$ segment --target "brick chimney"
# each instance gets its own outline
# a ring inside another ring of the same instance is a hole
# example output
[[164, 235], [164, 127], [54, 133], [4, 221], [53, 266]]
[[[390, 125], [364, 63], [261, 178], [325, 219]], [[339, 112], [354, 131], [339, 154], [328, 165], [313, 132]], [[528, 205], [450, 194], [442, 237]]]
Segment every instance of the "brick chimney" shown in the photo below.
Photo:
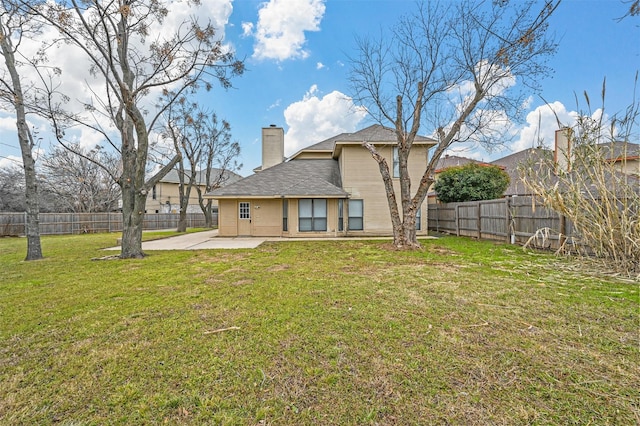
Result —
[[263, 170], [283, 162], [284, 160], [284, 132], [283, 128], [277, 127], [274, 123], [268, 127], [262, 128], [262, 165], [261, 170]]
[[565, 127], [555, 132], [555, 146], [554, 159], [556, 167], [556, 173], [560, 172], [561, 170], [567, 172], [571, 171], [572, 155], [572, 132], [571, 128]]

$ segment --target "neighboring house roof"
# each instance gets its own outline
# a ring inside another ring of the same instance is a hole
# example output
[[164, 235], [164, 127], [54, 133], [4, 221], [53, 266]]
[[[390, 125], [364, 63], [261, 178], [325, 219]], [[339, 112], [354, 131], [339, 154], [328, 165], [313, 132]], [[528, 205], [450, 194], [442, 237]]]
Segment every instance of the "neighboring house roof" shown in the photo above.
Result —
[[[221, 185], [226, 185], [242, 179], [242, 176], [234, 172], [217, 168], [211, 168], [211, 178], [213, 182], [217, 181], [219, 176], [221, 176], [219, 183]], [[178, 170], [172, 169], [158, 182], [165, 183], [173, 183], [178, 184], [180, 183]], [[206, 171], [197, 171], [195, 182], [198, 185], [206, 185]], [[190, 170], [185, 170], [185, 174], [190, 175]]]
[[505, 191], [505, 196], [520, 195], [526, 195], [532, 193], [524, 184], [521, 178], [520, 171], [520, 167], [532, 168], [537, 171], [540, 170], [543, 164], [553, 158], [553, 151], [543, 148], [530, 148], [506, 156], [492, 162], [491, 164], [503, 167], [510, 177], [510, 182], [509, 186]]
[[435, 173], [438, 173], [442, 171], [447, 168], [453, 167], [462, 166], [472, 163], [487, 166], [492, 164], [486, 163], [476, 160], [464, 157], [448, 155], [445, 155], [439, 159], [436, 168]]
[[619, 142], [605, 143], [599, 145], [608, 155], [606, 160], [613, 161], [632, 160], [636, 160], [640, 159], [640, 144], [636, 144], [628, 142]]
[[272, 198], [309, 197], [324, 197], [345, 198], [349, 195], [341, 187], [341, 178], [337, 161], [332, 159], [300, 159], [279, 164], [243, 179], [210, 192], [206, 195], [215, 198], [264, 197]]

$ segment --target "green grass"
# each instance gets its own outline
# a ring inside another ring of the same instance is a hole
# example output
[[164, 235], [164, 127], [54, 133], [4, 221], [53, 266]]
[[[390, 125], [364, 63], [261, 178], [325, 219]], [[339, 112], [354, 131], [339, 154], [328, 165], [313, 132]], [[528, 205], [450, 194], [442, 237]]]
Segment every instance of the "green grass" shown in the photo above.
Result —
[[448, 237], [423, 242], [423, 251], [392, 252], [385, 241], [311, 241], [266, 243], [255, 250], [184, 251], [151, 252], [145, 260], [90, 260], [107, 254], [100, 249], [113, 245], [116, 233], [42, 238], [45, 260], [24, 263], [25, 239], [0, 238], [0, 424], [75, 425], [130, 424], [320, 425], [343, 424], [637, 424], [640, 420], [639, 285], [578, 271], [575, 261], [523, 250], [518, 247]]

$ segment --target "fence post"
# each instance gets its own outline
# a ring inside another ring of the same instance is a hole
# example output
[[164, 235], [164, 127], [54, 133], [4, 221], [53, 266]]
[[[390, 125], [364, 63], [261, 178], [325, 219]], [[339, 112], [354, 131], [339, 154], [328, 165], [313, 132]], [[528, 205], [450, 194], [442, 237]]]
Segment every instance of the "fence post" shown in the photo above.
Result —
[[460, 206], [456, 204], [455, 211], [455, 216], [456, 232], [456, 236], [460, 236], [459, 216], [459, 208]]
[[481, 209], [482, 203], [479, 201], [477, 204], [477, 238], [480, 240], [482, 236], [481, 229], [482, 216], [481, 215]]
[[567, 239], [566, 234], [566, 218], [563, 214], [559, 213], [560, 224], [559, 225], [560, 228], [559, 233], [560, 233], [559, 238], [559, 248], [562, 248], [566, 242]]
[[510, 199], [508, 196], [505, 200], [505, 206], [506, 210], [505, 215], [506, 225], [505, 229], [506, 239], [506, 243], [509, 243], [514, 244], [511, 240], [510, 217]]

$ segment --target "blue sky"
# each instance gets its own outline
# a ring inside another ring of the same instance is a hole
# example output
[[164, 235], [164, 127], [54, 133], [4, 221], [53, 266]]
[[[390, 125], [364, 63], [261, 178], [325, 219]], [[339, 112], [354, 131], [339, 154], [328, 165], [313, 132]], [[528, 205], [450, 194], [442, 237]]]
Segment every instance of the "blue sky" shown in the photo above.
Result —
[[[233, 81], [234, 88], [226, 90], [216, 87], [199, 98], [200, 105], [215, 111], [219, 117], [230, 121], [233, 137], [241, 146], [242, 175], [249, 175], [261, 162], [260, 136], [262, 127], [274, 124], [285, 128], [285, 152], [289, 155], [304, 147], [342, 132], [355, 131], [372, 123], [368, 118], [353, 113], [354, 107], [349, 98], [349, 56], [355, 54], [355, 38], [379, 34], [381, 28], [387, 28], [396, 23], [399, 17], [416, 9], [414, 0], [276, 0], [264, 1], [242, 0], [202, 0], [206, 13], [223, 31], [225, 40], [246, 63], [247, 72]], [[575, 94], [582, 100], [582, 92], [588, 91], [592, 99], [598, 99], [603, 79], [607, 78], [607, 111], [612, 114], [626, 107], [633, 99], [634, 76], [640, 68], [640, 16], [617, 21], [625, 12], [624, 0], [564, 0], [551, 19], [551, 30], [559, 41], [559, 50], [549, 63], [554, 72], [541, 82], [543, 96], [554, 108], [560, 117], [569, 120], [576, 107]], [[540, 132], [549, 143], [556, 127], [551, 112], [537, 96], [531, 101], [528, 122], [522, 123], [519, 133], [503, 151], [488, 153], [478, 149], [461, 149], [452, 153], [487, 161], [530, 147], [539, 121], [541, 126]], [[0, 114], [0, 167], [19, 161], [20, 153], [15, 135], [15, 121], [11, 122], [11, 114]], [[432, 129], [421, 129], [422, 134], [428, 135]]]
[[[377, 35], [382, 27], [389, 27], [402, 15], [416, 9], [413, 0], [326, 0], [323, 13], [317, 17], [317, 27], [313, 28], [313, 22], [307, 22], [310, 29], [303, 32], [304, 42], [287, 57], [270, 58], [256, 55], [255, 29], [259, 21], [258, 11], [284, 2], [263, 2], [242, 0], [234, 2], [226, 35], [241, 57], [246, 57], [247, 73], [234, 82], [236, 88], [225, 92], [218, 90], [211, 94], [211, 106], [231, 122], [234, 136], [242, 145], [243, 174], [250, 174], [252, 168], [260, 165], [260, 128], [272, 124], [284, 127], [286, 150], [290, 154], [300, 148], [344, 131], [357, 130], [371, 123], [366, 117], [359, 122], [357, 117], [346, 118], [334, 115], [336, 92], [348, 96], [349, 90], [347, 78], [349, 67], [348, 57], [355, 52], [355, 36]], [[575, 93], [581, 98], [586, 89], [592, 99], [598, 99], [603, 79], [607, 78], [607, 110], [612, 113], [627, 106], [633, 99], [632, 92], [635, 73], [640, 69], [640, 18], [628, 18], [619, 22], [615, 20], [625, 13], [625, 5], [620, 0], [564, 0], [552, 18], [550, 29], [559, 40], [559, 50], [549, 63], [555, 72], [541, 83], [544, 98], [558, 109], [561, 115], [576, 110]], [[458, 154], [489, 160], [530, 146], [523, 140], [517, 139], [508, 150], [492, 153], [463, 151]], [[254, 35], [243, 35], [243, 25], [248, 22], [253, 25]], [[544, 103], [540, 98], [532, 98], [531, 112]], [[546, 123], [548, 136], [555, 128], [554, 121]], [[289, 21], [295, 21], [296, 12], [290, 12]], [[338, 108], [338, 114], [347, 114], [347, 110]], [[323, 133], [315, 130], [319, 127], [327, 128]], [[537, 124], [537, 117], [530, 117]]]

